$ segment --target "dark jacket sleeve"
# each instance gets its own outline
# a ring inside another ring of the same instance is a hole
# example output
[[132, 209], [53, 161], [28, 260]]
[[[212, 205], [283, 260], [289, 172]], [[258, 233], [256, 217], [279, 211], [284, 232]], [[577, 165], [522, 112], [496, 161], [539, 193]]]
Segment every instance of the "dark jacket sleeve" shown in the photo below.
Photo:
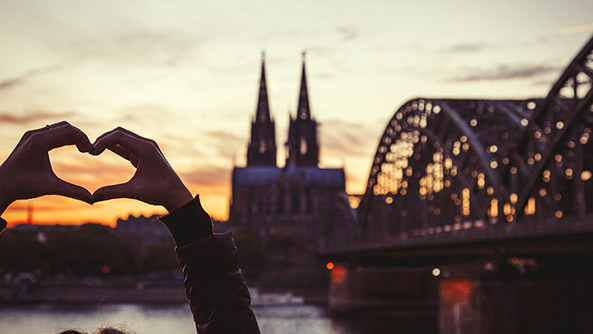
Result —
[[7, 223], [4, 219], [0, 218], [0, 234], [2, 234], [3, 230], [6, 228], [7, 224]]
[[[198, 334], [239, 333], [260, 333], [255, 316], [250, 306], [250, 294], [242, 274], [237, 264], [237, 250], [230, 232], [222, 234], [212, 234], [210, 217], [201, 208], [198, 196], [193, 201], [161, 219], [170, 230], [178, 246], [175, 251], [184, 276], [184, 285], [197, 330]], [[207, 232], [206, 225], [210, 225], [210, 233]], [[194, 236], [193, 241], [188, 243], [190, 236]]]

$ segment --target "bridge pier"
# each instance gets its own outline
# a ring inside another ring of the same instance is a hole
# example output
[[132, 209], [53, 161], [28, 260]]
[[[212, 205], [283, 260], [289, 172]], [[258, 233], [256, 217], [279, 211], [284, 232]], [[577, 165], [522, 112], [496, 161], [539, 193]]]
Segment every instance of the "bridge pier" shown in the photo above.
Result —
[[555, 265], [552, 270], [546, 271], [541, 268], [536, 272], [517, 273], [503, 266], [485, 271], [483, 265], [466, 265], [443, 268], [434, 273], [432, 267], [364, 267], [337, 263], [330, 275], [329, 307], [334, 313], [349, 314], [368, 312], [378, 312], [399, 317], [417, 314], [433, 314], [434, 328], [428, 333], [451, 334], [494, 334], [499, 333], [512, 334], [535, 333], [593, 333], [593, 285], [588, 279], [586, 261], [566, 261], [571, 265]]
[[330, 280], [329, 307], [330, 311], [341, 313], [347, 313], [365, 310], [398, 311], [419, 311], [423, 312], [428, 311], [436, 312], [438, 305], [438, 281], [427, 270], [412, 268], [374, 268], [352, 267], [338, 264], [331, 272]]
[[540, 279], [482, 278], [449, 277], [441, 279], [439, 283], [439, 334], [486, 334], [503, 333], [507, 334], [522, 333], [593, 333], [593, 302], [593, 288], [590, 283], [583, 280], [574, 280], [556, 281]]

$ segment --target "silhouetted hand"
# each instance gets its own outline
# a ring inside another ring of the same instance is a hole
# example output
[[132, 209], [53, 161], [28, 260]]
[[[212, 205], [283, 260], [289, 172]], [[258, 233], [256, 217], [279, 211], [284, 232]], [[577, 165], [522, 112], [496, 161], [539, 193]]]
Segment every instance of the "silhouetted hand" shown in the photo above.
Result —
[[90, 152], [92, 146], [87, 136], [77, 128], [64, 121], [39, 129], [29, 131], [25, 133], [11, 154], [0, 167], [0, 215], [14, 201], [20, 199], [28, 199], [50, 194], [66, 196], [92, 204], [92, 195], [84, 188], [67, 182], [58, 178], [52, 169], [49, 158], [48, 152], [55, 148], [68, 145], [76, 145], [80, 152]]
[[102, 187], [94, 192], [93, 197], [95, 202], [117, 198], [130, 198], [139, 200], [149, 204], [162, 205], [170, 212], [182, 206], [192, 200], [192, 195], [169, 164], [155, 141], [140, 136], [128, 130], [118, 127], [112, 131], [105, 133], [96, 140], [91, 155], [100, 155], [106, 148], [131, 162], [136, 169], [134, 176], [127, 183]]

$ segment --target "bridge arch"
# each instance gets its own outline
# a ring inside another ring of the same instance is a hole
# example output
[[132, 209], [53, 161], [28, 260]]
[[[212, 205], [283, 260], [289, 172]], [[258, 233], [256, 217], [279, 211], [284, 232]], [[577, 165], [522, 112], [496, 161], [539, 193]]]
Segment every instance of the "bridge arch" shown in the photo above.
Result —
[[[510, 146], [524, 129], [532, 111], [532, 104], [540, 100], [519, 101], [515, 100], [467, 100], [418, 98], [409, 101], [396, 111], [383, 132], [372, 164], [365, 194], [359, 208], [361, 223], [369, 237], [373, 239], [397, 235], [401, 236], [438, 233], [453, 229], [483, 228], [488, 223], [496, 223], [501, 219], [505, 219], [505, 199], [509, 192], [501, 170], [508, 169]], [[406, 208], [419, 205], [424, 208], [413, 213]], [[508, 146], [500, 146], [501, 139], [507, 139]], [[377, 211], [383, 212], [384, 217], [373, 217]]]
[[593, 145], [589, 139], [593, 128], [593, 38], [591, 38], [568, 66], [554, 85], [545, 99], [537, 108], [513, 155], [513, 164], [524, 171], [517, 181], [520, 193], [514, 220], [544, 220], [551, 217], [558, 219], [568, 215], [582, 216], [593, 211], [593, 187], [590, 181], [593, 170]]

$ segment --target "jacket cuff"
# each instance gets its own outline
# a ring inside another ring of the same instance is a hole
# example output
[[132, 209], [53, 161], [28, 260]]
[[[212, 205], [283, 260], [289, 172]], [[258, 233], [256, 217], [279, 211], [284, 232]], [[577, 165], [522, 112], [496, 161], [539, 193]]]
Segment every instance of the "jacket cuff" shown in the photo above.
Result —
[[6, 227], [7, 226], [7, 222], [4, 219], [0, 218], [0, 235]]
[[166, 225], [174, 239], [178, 247], [189, 244], [195, 240], [213, 235], [212, 221], [209, 215], [204, 210], [201, 205], [198, 194], [194, 199], [176, 210], [167, 215], [160, 218], [161, 221]]
[[229, 231], [219, 234], [214, 234], [208, 237], [202, 238], [180, 247], [176, 247], [176, 253], [185, 277], [189, 277], [191, 282], [198, 283], [202, 283], [214, 280], [221, 281], [221, 277], [239, 270], [237, 264], [237, 249], [234, 243], [231, 232]]

